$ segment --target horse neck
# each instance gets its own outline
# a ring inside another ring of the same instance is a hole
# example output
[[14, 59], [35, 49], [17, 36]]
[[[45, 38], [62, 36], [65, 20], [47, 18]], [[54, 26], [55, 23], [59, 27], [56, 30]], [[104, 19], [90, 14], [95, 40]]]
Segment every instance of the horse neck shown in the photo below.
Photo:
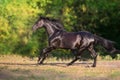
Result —
[[54, 26], [50, 25], [52, 24], [46, 23], [45, 26], [45, 28], [49, 37], [53, 35], [53, 34], [58, 30], [54, 28]]
[[51, 25], [55, 26], [53, 27], [59, 30], [64, 30], [63, 25], [60, 23], [56, 22], [52, 22]]

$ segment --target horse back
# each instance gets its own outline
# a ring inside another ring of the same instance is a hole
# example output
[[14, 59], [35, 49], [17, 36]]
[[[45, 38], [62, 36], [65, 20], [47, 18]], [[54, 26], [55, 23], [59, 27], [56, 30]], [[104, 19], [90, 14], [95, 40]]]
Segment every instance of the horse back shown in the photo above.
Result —
[[71, 45], [71, 48], [78, 48], [87, 47], [92, 43], [94, 43], [95, 39], [94, 40], [94, 35], [92, 33], [84, 31], [79, 31], [81, 32], [71, 32], [63, 33], [62, 38], [61, 36], [62, 40], [62, 46], [65, 46], [69, 48]]

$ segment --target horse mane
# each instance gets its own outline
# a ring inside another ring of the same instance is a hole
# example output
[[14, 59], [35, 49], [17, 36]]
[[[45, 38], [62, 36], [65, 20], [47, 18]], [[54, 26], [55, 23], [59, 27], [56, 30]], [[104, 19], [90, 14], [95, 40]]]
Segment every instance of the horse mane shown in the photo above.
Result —
[[64, 30], [64, 26], [60, 20], [48, 17], [40, 17], [39, 20], [42, 19], [46, 21], [48, 21], [52, 22], [52, 24], [56, 26], [58, 28], [62, 30]]
[[57, 22], [62, 22], [60, 20], [48, 17], [46, 17], [40, 16], [40, 20], [41, 19], [52, 21]]

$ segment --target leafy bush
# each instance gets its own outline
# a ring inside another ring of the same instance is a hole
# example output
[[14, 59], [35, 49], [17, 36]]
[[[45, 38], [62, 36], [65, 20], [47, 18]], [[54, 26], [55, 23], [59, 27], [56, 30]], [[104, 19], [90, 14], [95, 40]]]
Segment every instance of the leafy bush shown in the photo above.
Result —
[[[44, 30], [39, 30], [34, 33], [32, 33], [32, 29], [31, 31], [32, 26], [38, 18], [40, 16], [46, 16], [60, 19], [63, 23], [67, 31], [75, 31], [86, 30], [103, 37], [117, 42], [116, 47], [120, 49], [120, 35], [119, 37], [120, 31], [120, 27], [119, 29], [120, 23], [120, 10], [119, 12], [120, 6], [120, 1], [118, 0], [58, 0], [60, 1], [54, 0], [12, 0], [14, 1], [8, 0], [0, 0], [0, 54], [15, 53], [25, 55], [36, 56], [39, 54], [40, 50], [46, 46], [47, 46], [47, 35], [46, 35]], [[67, 55], [65, 54], [70, 52], [68, 51], [61, 50], [65, 53], [59, 53], [62, 55], [54, 54], [58, 52], [57, 51], [53, 52], [53, 56], [66, 56], [70, 57], [70, 55]], [[103, 55], [106, 53], [101, 52], [101, 55]]]

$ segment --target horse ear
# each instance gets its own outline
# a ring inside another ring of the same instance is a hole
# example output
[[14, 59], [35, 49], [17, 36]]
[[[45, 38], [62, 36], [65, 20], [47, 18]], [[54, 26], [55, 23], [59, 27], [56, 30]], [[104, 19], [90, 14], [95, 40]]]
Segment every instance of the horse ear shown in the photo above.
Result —
[[44, 17], [42, 16], [40, 16], [40, 19], [44, 19]]

